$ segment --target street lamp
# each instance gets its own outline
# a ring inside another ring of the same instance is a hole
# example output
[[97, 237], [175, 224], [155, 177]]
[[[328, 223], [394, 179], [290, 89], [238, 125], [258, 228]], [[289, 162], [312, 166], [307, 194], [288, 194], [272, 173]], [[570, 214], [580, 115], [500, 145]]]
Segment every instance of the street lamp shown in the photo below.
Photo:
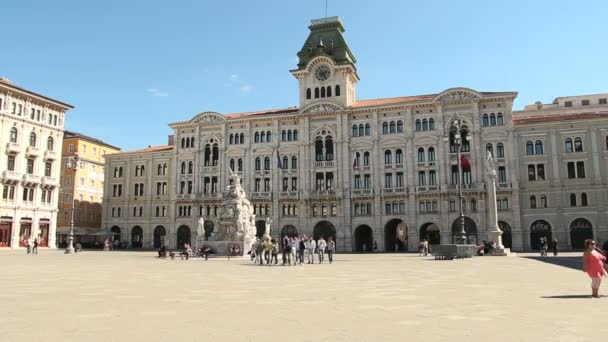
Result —
[[75, 199], [74, 197], [75, 193], [76, 179], [76, 175], [79, 165], [79, 158], [77, 152], [73, 157], [69, 157], [66, 166], [67, 169], [71, 169], [73, 173], [72, 192], [71, 216], [70, 225], [70, 229], [68, 237], [68, 245], [65, 251], [65, 254], [72, 254], [76, 252], [73, 245], [74, 235], [74, 221]]
[[464, 198], [462, 190], [462, 180], [463, 176], [462, 171], [461, 158], [462, 146], [464, 142], [469, 140], [468, 131], [466, 127], [460, 119], [455, 119], [451, 122], [451, 126], [444, 137], [444, 142], [450, 142], [450, 135], [453, 134], [453, 141], [456, 148], [457, 158], [458, 176], [457, 185], [459, 200], [459, 213], [460, 231], [457, 240], [457, 244], [466, 244], [467, 240], [465, 228], [465, 219], [463, 209], [463, 204]]

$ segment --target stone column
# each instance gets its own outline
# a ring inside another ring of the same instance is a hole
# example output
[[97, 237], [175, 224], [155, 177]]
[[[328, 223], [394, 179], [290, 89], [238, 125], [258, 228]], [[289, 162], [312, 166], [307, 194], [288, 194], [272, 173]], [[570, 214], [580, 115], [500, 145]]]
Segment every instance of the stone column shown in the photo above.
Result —
[[[500, 255], [505, 255], [505, 249], [502, 243], [502, 232], [498, 226], [497, 208], [496, 201], [496, 171], [493, 165], [487, 165], [488, 170], [487, 173], [488, 178], [487, 191], [488, 207], [487, 205], [488, 221], [489, 227], [487, 232], [489, 240], [496, 243], [496, 247], [494, 253]], [[494, 163], [490, 161], [491, 157], [490, 155], [488, 158], [488, 163]]]

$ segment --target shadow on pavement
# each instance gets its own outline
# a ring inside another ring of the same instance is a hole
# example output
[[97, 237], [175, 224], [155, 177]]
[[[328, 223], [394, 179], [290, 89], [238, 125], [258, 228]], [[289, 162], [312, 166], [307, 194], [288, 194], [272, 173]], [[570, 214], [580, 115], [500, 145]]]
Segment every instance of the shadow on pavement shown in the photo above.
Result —
[[578, 256], [577, 257], [567, 256], [557, 256], [555, 257], [551, 256], [543, 257], [527, 256], [525, 258], [547, 263], [559, 266], [570, 268], [576, 270], [582, 271], [582, 257]]
[[[547, 299], [575, 299], [592, 298], [591, 295], [556, 295], [554, 296], [543, 296], [540, 298]], [[600, 296], [603, 297], [605, 296]]]

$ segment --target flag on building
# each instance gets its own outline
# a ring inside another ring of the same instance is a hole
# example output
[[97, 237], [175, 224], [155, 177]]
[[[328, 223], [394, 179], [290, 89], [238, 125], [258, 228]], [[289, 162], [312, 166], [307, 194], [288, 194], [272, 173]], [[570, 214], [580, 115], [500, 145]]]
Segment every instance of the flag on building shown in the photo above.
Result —
[[463, 172], [465, 171], [469, 171], [471, 170], [471, 166], [469, 160], [464, 156], [466, 155], [461, 155], [461, 161], [460, 159], [461, 164], [461, 168]]
[[356, 152], [354, 155], [353, 166], [353, 170], [356, 170], [358, 166], [358, 162]]
[[277, 151], [277, 166], [279, 169], [283, 169], [283, 167], [281, 159], [279, 153], [278, 149]]

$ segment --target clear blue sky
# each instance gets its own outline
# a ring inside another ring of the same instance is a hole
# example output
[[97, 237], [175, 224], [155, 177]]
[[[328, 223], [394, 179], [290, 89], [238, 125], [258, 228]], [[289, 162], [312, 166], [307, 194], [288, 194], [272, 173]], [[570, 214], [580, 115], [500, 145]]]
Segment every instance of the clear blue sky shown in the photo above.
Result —
[[[77, 108], [68, 113], [66, 128], [96, 137], [127, 150], [166, 143], [166, 136], [171, 133], [167, 123], [189, 119], [204, 110], [228, 113], [297, 106], [297, 83], [288, 71], [296, 67], [296, 54], [307, 37], [309, 20], [325, 16], [325, 0], [292, 1], [288, 0], [147, 1], [116, 0], [94, 1], [73, 0], [1, 1], [0, 8], [4, 28], [0, 53], [0, 73], [16, 84], [69, 103]], [[515, 109], [538, 100], [548, 103], [558, 96], [607, 92], [608, 68], [608, 1], [549, 1], [543, 0], [481, 1], [329, 0], [329, 16], [339, 15], [345, 23], [347, 40], [358, 61], [358, 99], [363, 99], [435, 93], [450, 87], [463, 86], [482, 91], [519, 91]]]

